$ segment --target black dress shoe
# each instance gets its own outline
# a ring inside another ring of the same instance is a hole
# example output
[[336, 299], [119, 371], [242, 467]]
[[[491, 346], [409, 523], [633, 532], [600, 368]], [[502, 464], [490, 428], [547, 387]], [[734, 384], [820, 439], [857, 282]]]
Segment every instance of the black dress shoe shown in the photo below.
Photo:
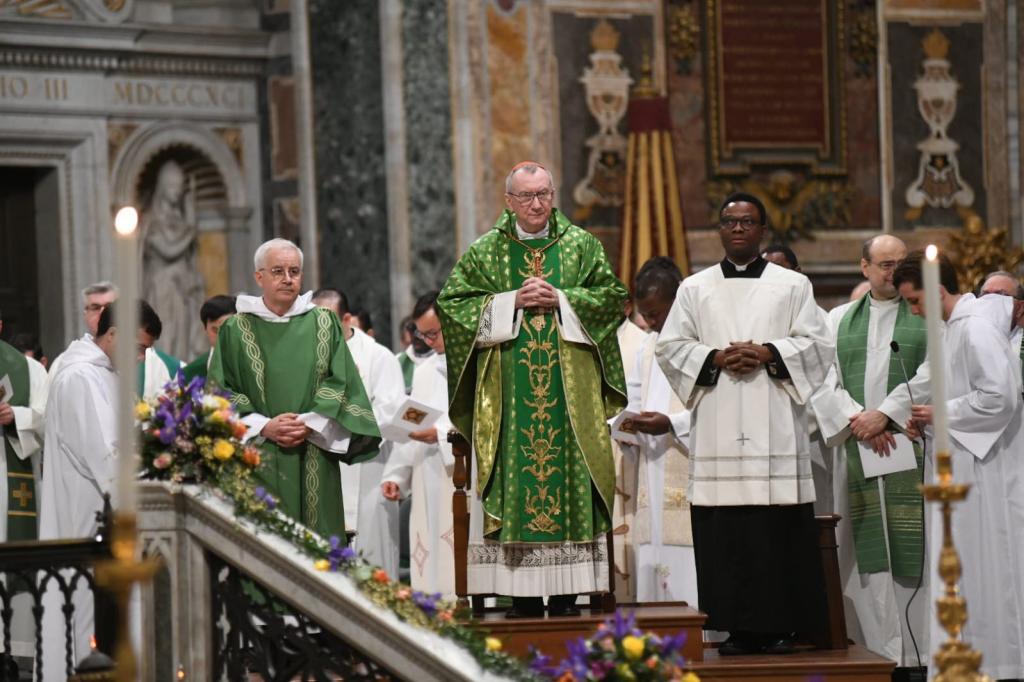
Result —
[[542, 597], [512, 597], [512, 607], [506, 612], [505, 617], [509, 619], [528, 618], [542, 618], [544, 615], [544, 605]]
[[761, 652], [761, 647], [750, 637], [737, 634], [731, 634], [718, 648], [719, 655], [728, 656], [749, 655], [756, 654]]
[[572, 617], [579, 616], [581, 612], [576, 605], [577, 594], [569, 595], [555, 595], [549, 598], [548, 603], [548, 615], [555, 617]]
[[785, 655], [792, 654], [796, 651], [794, 638], [790, 636], [780, 636], [782, 637], [773, 638], [765, 642], [763, 649], [764, 653], [770, 655]]

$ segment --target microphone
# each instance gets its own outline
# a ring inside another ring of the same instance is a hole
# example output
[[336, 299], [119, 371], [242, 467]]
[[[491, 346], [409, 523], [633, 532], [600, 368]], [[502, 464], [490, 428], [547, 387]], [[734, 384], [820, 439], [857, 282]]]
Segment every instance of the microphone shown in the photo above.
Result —
[[892, 340], [890, 344], [891, 351], [896, 357], [899, 362], [905, 381], [905, 385], [907, 386], [910, 399], [912, 404], [914, 402], [909, 379], [908, 373], [906, 369], [905, 364], [900, 353], [900, 347], [898, 341]]

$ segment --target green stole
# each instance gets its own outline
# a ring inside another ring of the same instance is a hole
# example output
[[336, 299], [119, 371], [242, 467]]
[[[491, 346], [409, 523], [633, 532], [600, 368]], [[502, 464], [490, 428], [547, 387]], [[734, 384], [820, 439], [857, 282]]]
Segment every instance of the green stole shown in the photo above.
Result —
[[[922, 496], [918, 488], [923, 464], [923, 454], [915, 444], [918, 469], [885, 475], [885, 501], [892, 575], [899, 577], [918, 577], [922, 566], [923, 526]], [[890, 569], [885, 542], [879, 488], [876, 480], [865, 479], [856, 437], [846, 439], [846, 443], [850, 516], [859, 573], [883, 572]], [[840, 322], [837, 341], [837, 355], [845, 389], [857, 403], [864, 405], [864, 389], [870, 309], [869, 293], [850, 308]], [[924, 319], [910, 314], [908, 303], [901, 298], [892, 337], [897, 342], [909, 376], [913, 376], [926, 357], [927, 341]], [[886, 394], [905, 381], [900, 363], [890, 357]]]
[[402, 372], [405, 385], [405, 390], [408, 395], [411, 392], [412, 382], [416, 364], [405, 351], [403, 351], [397, 354], [399, 362]]
[[271, 417], [287, 412], [298, 413], [315, 412], [335, 420], [352, 434], [347, 454], [327, 452], [308, 441], [294, 448], [282, 448], [270, 440], [262, 441], [262, 465], [256, 475], [262, 485], [279, 500], [281, 510], [324, 537], [335, 535], [345, 541], [345, 525], [339, 462], [356, 463], [376, 456], [380, 438], [370, 403], [336, 316], [326, 309], [318, 308], [290, 318], [286, 323], [266, 321], [246, 312], [234, 315], [221, 327], [208, 376], [211, 382], [231, 392], [231, 399], [241, 415], [254, 412]]
[[[20, 459], [7, 439], [17, 436], [15, 423], [3, 427], [3, 445], [7, 468], [7, 481], [8, 511], [6, 520], [7, 542], [37, 539], [36, 490], [31, 458]], [[6, 402], [13, 407], [28, 407], [30, 398], [30, 384], [28, 362], [22, 353], [7, 343], [0, 341], [0, 377], [6, 374], [10, 379], [13, 395], [0, 397], [0, 402]]]

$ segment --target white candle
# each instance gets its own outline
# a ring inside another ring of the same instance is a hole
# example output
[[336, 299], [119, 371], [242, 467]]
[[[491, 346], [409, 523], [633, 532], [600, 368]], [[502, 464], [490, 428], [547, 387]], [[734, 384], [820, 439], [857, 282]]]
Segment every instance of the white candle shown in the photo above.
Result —
[[119, 289], [119, 296], [116, 304], [114, 325], [116, 329], [114, 356], [114, 365], [118, 375], [117, 421], [118, 427], [118, 461], [117, 511], [133, 513], [136, 507], [136, 464], [137, 440], [134, 419], [134, 406], [137, 382], [139, 271], [137, 237], [138, 214], [134, 208], [127, 206], [119, 210], [115, 218], [114, 250], [116, 283]]
[[925, 259], [922, 263], [922, 277], [925, 290], [925, 306], [932, 395], [934, 444], [935, 452], [950, 452], [950, 447], [945, 389], [945, 366], [943, 340], [944, 323], [940, 292], [938, 250], [935, 245], [929, 245], [925, 252]]

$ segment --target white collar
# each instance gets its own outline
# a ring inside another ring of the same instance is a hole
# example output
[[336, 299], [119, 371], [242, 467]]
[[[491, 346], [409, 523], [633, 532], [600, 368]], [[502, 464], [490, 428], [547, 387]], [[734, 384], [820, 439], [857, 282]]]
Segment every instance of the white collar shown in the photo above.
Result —
[[547, 225], [539, 231], [535, 233], [531, 233], [522, 228], [517, 220], [516, 226], [517, 236], [520, 240], [539, 239], [546, 238], [549, 233], [549, 225]]
[[403, 351], [407, 357], [417, 365], [418, 365], [434, 355], [434, 350], [429, 350], [426, 354], [420, 355], [416, 353], [412, 344], [410, 344]]
[[869, 296], [869, 304], [871, 307], [882, 308], [894, 306], [898, 305], [901, 299], [898, 295], [890, 299], [882, 300], [874, 299], [870, 292], [864, 295]]
[[749, 265], [755, 261], [742, 265], [737, 264], [730, 259], [728, 259], [733, 266], [737, 272], [745, 272]]
[[238, 313], [247, 313], [252, 314], [266, 321], [282, 323], [288, 322], [290, 318], [303, 314], [316, 307], [311, 302], [313, 292], [310, 291], [297, 297], [290, 309], [281, 317], [269, 309], [261, 296], [238, 295], [236, 301], [236, 309]]

